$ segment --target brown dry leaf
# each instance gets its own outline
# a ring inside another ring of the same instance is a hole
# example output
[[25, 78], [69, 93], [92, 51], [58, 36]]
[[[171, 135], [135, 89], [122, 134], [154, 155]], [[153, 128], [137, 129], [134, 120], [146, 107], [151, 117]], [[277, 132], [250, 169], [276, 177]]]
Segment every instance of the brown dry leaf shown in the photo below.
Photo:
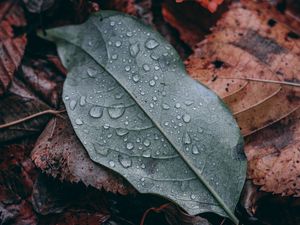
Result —
[[27, 40], [25, 34], [19, 37], [15, 37], [13, 30], [13, 27], [18, 27], [27, 25], [24, 17], [22, 8], [15, 3], [17, 2], [11, 0], [11, 1], [0, 2], [0, 96], [6, 91], [13, 78], [13, 76], [20, 63], [23, 56]]
[[[44, 111], [49, 109], [49, 106], [37, 98], [25, 85], [25, 84], [15, 77], [9, 90], [1, 99], [0, 104], [0, 125], [5, 124], [14, 121], [18, 120], [36, 113]], [[48, 115], [44, 115], [13, 126], [7, 127], [9, 128], [0, 129], [0, 143], [9, 141], [31, 135], [38, 134], [42, 130], [49, 120], [50, 118]]]
[[76, 136], [70, 123], [66, 116], [62, 117], [56, 117], [51, 120], [37, 141], [32, 153], [32, 159], [39, 168], [44, 172], [60, 179], [72, 182], [82, 182], [87, 186], [92, 186], [98, 189], [102, 188], [110, 192], [123, 194], [134, 193], [135, 191], [125, 180], [110, 170], [91, 161], [86, 151]]
[[291, 31], [283, 24], [274, 22], [265, 4], [261, 5], [257, 3], [242, 1], [242, 3], [234, 3], [226, 14], [214, 29], [213, 34], [209, 35], [205, 41], [199, 43], [195, 52], [187, 61], [187, 69], [192, 77], [201, 81], [214, 90], [228, 104], [235, 116], [241, 128], [243, 135], [247, 136], [285, 117], [297, 109], [300, 104], [300, 96], [298, 88], [293, 88], [282, 85], [257, 82], [250, 82], [245, 80], [233, 79], [228, 78], [251, 78], [281, 81], [286, 81], [299, 82], [300, 66], [299, 56], [300, 50], [300, 40], [288, 39], [287, 34]]
[[245, 149], [246, 154], [249, 161], [248, 166], [248, 172], [249, 176], [253, 181], [256, 184], [261, 186], [261, 190], [289, 196], [292, 195], [298, 197], [300, 196], [300, 111], [299, 109], [288, 117], [266, 129], [258, 133], [253, 135], [247, 139], [247, 143]]

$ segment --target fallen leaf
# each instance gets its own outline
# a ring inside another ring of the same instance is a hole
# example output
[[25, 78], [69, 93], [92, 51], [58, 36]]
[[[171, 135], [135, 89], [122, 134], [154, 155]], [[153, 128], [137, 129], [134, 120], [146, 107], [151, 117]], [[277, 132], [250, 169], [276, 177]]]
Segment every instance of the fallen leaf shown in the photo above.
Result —
[[[267, 11], [262, 11], [266, 7], [260, 7], [259, 4], [245, 1], [241, 3], [234, 3], [226, 14], [214, 30], [213, 34], [209, 35], [206, 40], [198, 44], [198, 47], [195, 52], [186, 62], [187, 68], [192, 77], [199, 80], [207, 85], [214, 90], [230, 107], [241, 129], [241, 132], [246, 136], [251, 134], [278, 121], [293, 112], [300, 106], [298, 89], [283, 85], [260, 82], [253, 82], [234, 78], [251, 78], [281, 81], [289, 81], [298, 82], [299, 66], [299, 55], [298, 40], [286, 39], [286, 34], [290, 32], [287, 27], [283, 24], [278, 23], [274, 26]], [[262, 10], [258, 11], [258, 7]]]
[[92, 186], [98, 189], [103, 189], [110, 192], [123, 194], [134, 193], [135, 191], [125, 180], [110, 170], [95, 163], [89, 158], [86, 151], [78, 139], [68, 119], [65, 115], [64, 117], [55, 117], [50, 121], [37, 141], [32, 153], [32, 159], [37, 166], [39, 168], [44, 172], [60, 179], [72, 182], [82, 182], [87, 186]]
[[217, 14], [212, 14], [202, 7], [201, 7], [199, 3], [195, 1], [185, 1], [180, 4], [176, 4], [173, 0], [165, 0], [162, 6], [162, 13], [165, 20], [173, 27], [179, 32], [180, 39], [193, 49], [197, 43], [204, 39], [206, 35], [210, 33], [210, 28], [219, 20], [221, 15], [227, 10], [228, 3], [223, 5], [220, 9]]
[[[210, 211], [230, 217], [236, 224], [238, 219], [232, 214], [245, 178], [245, 165], [243, 158], [241, 136], [233, 118], [220, 100], [211, 92], [185, 74], [184, 66], [174, 49], [160, 36], [150, 28], [127, 16], [112, 12], [102, 12], [94, 15], [83, 25], [58, 28], [47, 31], [47, 39], [56, 40], [59, 54], [63, 63], [69, 71], [64, 87], [63, 98], [76, 133], [93, 160], [122, 174], [138, 190], [143, 193], [155, 193], [167, 197], [180, 205], [191, 214]], [[228, 176], [236, 177], [229, 183]], [[90, 36], [83, 36], [88, 31]], [[150, 70], [153, 76], [149, 78]], [[142, 30], [137, 33], [135, 29]]]
[[36, 171], [32, 162], [28, 157], [30, 151], [32, 147], [32, 144], [18, 145], [14, 144], [16, 145], [0, 146], [1, 151], [0, 158], [0, 220], [1, 224], [18, 224], [22, 225], [31, 224], [37, 224], [37, 218], [30, 203], [28, 199], [30, 196], [34, 179], [36, 176], [37, 171]]
[[[15, 78], [8, 92], [5, 96], [1, 97], [0, 106], [0, 124], [2, 125], [31, 115], [49, 109], [50, 107], [38, 99], [32, 92], [28, 90], [24, 83], [19, 80]], [[4, 129], [0, 129], [0, 143], [10, 141], [19, 138], [32, 135], [37, 134], [42, 130], [49, 120], [50, 118], [47, 114], [24, 122]]]
[[15, 37], [13, 30], [13, 25], [14, 27], [25, 26], [26, 24], [25, 17], [24, 17], [22, 8], [13, 1], [0, 2], [0, 53], [1, 51], [0, 58], [0, 97], [6, 91], [10, 84], [13, 78], [13, 76], [21, 61], [25, 48], [27, 40], [25, 34], [19, 37]]
[[61, 100], [62, 85], [64, 80], [64, 78], [60, 72], [55, 69], [50, 63], [44, 60], [40, 59], [25, 59], [21, 66], [21, 70], [18, 75], [24, 82], [34, 93], [51, 106], [58, 108]]

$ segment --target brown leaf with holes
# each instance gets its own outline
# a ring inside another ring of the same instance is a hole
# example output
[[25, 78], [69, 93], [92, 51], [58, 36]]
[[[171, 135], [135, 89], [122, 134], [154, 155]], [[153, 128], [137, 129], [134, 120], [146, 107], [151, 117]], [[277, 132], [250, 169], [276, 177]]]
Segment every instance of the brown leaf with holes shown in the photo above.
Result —
[[87, 186], [92, 186], [98, 189], [104, 189], [111, 192], [123, 194], [134, 193], [135, 191], [124, 179], [110, 170], [91, 161], [86, 151], [78, 139], [69, 121], [66, 116], [62, 117], [56, 117], [51, 120], [37, 141], [35, 147], [32, 152], [32, 159], [39, 168], [44, 172], [60, 179], [72, 182], [82, 182]]
[[287, 34], [291, 31], [283, 24], [274, 22], [268, 10], [262, 11], [257, 10], [267, 8], [255, 3], [245, 1], [241, 3], [234, 3], [226, 14], [218, 24], [213, 33], [207, 37], [206, 41], [199, 43], [195, 52], [186, 62], [187, 68], [192, 77], [201, 81], [214, 90], [230, 107], [241, 128], [243, 135], [247, 136], [287, 116], [297, 109], [300, 105], [300, 99], [299, 88], [294, 88], [283, 85], [273, 84], [236, 79], [234, 78], [251, 78], [280, 81], [288, 81], [299, 82], [300, 64], [299, 58], [300, 46], [300, 40], [288, 39]]
[[6, 91], [10, 84], [13, 78], [13, 76], [20, 63], [23, 56], [27, 40], [25, 35], [20, 36], [16, 37], [13, 30], [13, 27], [19, 27], [27, 25], [24, 17], [22, 8], [15, 3], [17, 2], [11, 0], [11, 1], [0, 2], [0, 96]]

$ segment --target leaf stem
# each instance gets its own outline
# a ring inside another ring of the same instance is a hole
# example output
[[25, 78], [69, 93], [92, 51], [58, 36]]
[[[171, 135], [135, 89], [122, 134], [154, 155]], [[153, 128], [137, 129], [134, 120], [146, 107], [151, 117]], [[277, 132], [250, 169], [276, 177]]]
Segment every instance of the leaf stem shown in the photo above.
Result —
[[233, 79], [244, 80], [257, 82], [270, 83], [285, 85], [289, 86], [300, 87], [300, 83], [298, 83], [282, 81], [268, 80], [264, 79], [248, 78], [242, 78], [226, 77], [217, 77], [220, 79]]
[[9, 127], [17, 124], [22, 123], [37, 117], [48, 114], [56, 115], [62, 113], [66, 111], [67, 110], [54, 110], [50, 109], [48, 110], [42, 111], [28, 116], [11, 122], [3, 124], [0, 125], [0, 129], [8, 128]]

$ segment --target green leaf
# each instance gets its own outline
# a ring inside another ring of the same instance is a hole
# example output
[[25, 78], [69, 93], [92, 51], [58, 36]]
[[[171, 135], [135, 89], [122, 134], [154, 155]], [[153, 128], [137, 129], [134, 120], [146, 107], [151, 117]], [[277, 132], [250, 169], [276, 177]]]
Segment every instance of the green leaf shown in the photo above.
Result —
[[49, 30], [47, 38], [56, 42], [61, 59], [69, 71], [64, 87], [63, 98], [75, 132], [87, 150], [92, 160], [105, 166], [121, 174], [141, 193], [154, 193], [165, 197], [175, 202], [191, 214], [206, 212], [213, 212], [229, 217], [237, 224], [237, 220], [233, 213], [245, 179], [246, 171], [246, 164], [243, 153], [243, 142], [237, 125], [230, 112], [220, 99], [209, 89], [193, 80], [187, 74], [183, 64], [175, 50], [155, 31], [130, 16], [110, 11], [103, 11], [90, 17], [88, 21], [81, 25], [58, 28]]

